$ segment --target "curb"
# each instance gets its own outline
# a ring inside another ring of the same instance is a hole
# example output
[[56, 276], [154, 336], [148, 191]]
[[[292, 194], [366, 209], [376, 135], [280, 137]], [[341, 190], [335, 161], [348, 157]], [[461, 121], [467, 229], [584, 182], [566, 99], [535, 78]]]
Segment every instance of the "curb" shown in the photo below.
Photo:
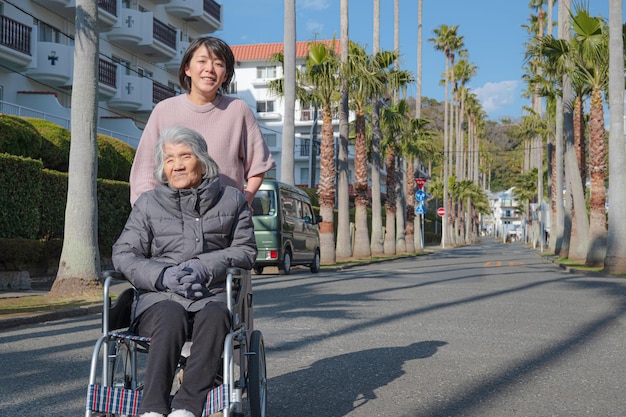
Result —
[[0, 330], [3, 330], [24, 325], [38, 324], [47, 322], [93, 314], [100, 314], [102, 310], [102, 304], [98, 304], [96, 305], [88, 306], [71, 309], [54, 311], [28, 316], [4, 319], [0, 319]]

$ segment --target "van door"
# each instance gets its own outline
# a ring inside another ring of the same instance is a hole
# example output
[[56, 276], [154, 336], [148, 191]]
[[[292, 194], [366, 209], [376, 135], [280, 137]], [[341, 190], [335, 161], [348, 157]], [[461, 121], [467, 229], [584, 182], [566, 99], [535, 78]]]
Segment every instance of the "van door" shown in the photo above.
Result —
[[305, 252], [304, 256], [307, 262], [311, 261], [314, 258], [315, 252], [319, 247], [319, 227], [314, 216], [312, 207], [309, 201], [302, 200], [302, 211], [304, 223], [304, 231], [303, 231], [305, 242]]

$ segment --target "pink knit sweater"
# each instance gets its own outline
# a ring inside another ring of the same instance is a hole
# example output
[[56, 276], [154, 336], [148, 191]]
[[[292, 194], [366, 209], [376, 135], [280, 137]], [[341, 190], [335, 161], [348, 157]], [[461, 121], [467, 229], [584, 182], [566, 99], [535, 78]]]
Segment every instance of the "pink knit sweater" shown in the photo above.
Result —
[[156, 184], [154, 177], [154, 155], [153, 150], [162, 129], [174, 125], [182, 125], [200, 132], [207, 141], [209, 154], [218, 164], [223, 185], [230, 185], [242, 190], [246, 179], [266, 172], [273, 167], [275, 163], [262, 136], [255, 117], [244, 101], [236, 98], [220, 95], [211, 103], [200, 106], [194, 104], [183, 94], [158, 102], [149, 118], [141, 137], [130, 173], [131, 205], [143, 192], [155, 188]]

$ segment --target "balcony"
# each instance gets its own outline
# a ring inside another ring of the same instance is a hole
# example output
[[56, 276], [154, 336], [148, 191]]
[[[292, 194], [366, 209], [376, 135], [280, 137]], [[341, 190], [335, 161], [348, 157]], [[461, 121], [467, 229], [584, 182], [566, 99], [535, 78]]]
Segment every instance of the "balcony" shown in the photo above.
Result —
[[[148, 78], [132, 75], [120, 75], [120, 86], [115, 95], [108, 103], [110, 107], [125, 111], [151, 111], [153, 107], [153, 82]], [[118, 65], [118, 74], [121, 69]]]
[[171, 14], [182, 19], [187, 22], [190, 29], [200, 33], [211, 33], [222, 28], [222, 10], [220, 4], [213, 0], [173, 0], [164, 6], [166, 11]]
[[32, 60], [32, 27], [24, 24], [2, 15], [0, 15], [0, 59], [9, 67], [13, 69], [21, 69], [29, 65]]
[[161, 101], [176, 95], [176, 91], [169, 87], [154, 81], [153, 82], [153, 104], [157, 105], [156, 104]]
[[107, 100], [111, 98], [116, 94], [117, 90], [117, 64], [101, 59], [99, 59], [98, 77], [99, 87], [99, 96], [100, 100]]
[[144, 56], [153, 62], [165, 62], [169, 61], [177, 55], [176, 44], [177, 35], [176, 30], [170, 27], [158, 20], [153, 18], [153, 12], [141, 12], [133, 9], [123, 8], [119, 19], [120, 25], [112, 28], [107, 34], [108, 40], [120, 46], [128, 49], [132, 52], [138, 55]]
[[105, 32], [110, 31], [112, 27], [116, 25], [118, 21], [118, 2], [115, 0], [98, 0], [98, 9], [99, 7], [98, 16], [99, 28], [101, 32]]
[[73, 69], [73, 54], [74, 50], [73, 46], [50, 42], [38, 42], [35, 55], [31, 67], [26, 72], [30, 77], [45, 84], [58, 87], [71, 84]]
[[73, 20], [75, 16], [75, 0], [33, 0], [34, 2], [39, 4], [44, 7], [65, 18], [70, 18]]
[[177, 72], [183, 59], [185, 53], [191, 42], [185, 41], [179, 41], [178, 44], [176, 56], [172, 60], [165, 62], [164, 66], [168, 70]]

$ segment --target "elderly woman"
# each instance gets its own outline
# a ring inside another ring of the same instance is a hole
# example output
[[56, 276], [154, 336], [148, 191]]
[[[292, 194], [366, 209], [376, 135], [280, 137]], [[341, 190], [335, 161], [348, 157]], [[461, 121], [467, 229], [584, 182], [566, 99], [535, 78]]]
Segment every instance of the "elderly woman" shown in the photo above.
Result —
[[[152, 338], [149, 352], [140, 412], [142, 417], [199, 417], [208, 392], [213, 386], [223, 347], [224, 339], [230, 328], [230, 316], [226, 305], [225, 280], [227, 267], [233, 266], [251, 269], [257, 253], [252, 222], [247, 201], [241, 191], [233, 187], [221, 185], [217, 165], [208, 155], [206, 141], [197, 131], [176, 125], [163, 131], [154, 150], [156, 189], [143, 193], [136, 202], [121, 235], [113, 247], [113, 264], [137, 288], [139, 295], [134, 307], [133, 329], [140, 335]], [[169, 396], [175, 371], [183, 345], [189, 337], [193, 343], [181, 386], [169, 405]]]

